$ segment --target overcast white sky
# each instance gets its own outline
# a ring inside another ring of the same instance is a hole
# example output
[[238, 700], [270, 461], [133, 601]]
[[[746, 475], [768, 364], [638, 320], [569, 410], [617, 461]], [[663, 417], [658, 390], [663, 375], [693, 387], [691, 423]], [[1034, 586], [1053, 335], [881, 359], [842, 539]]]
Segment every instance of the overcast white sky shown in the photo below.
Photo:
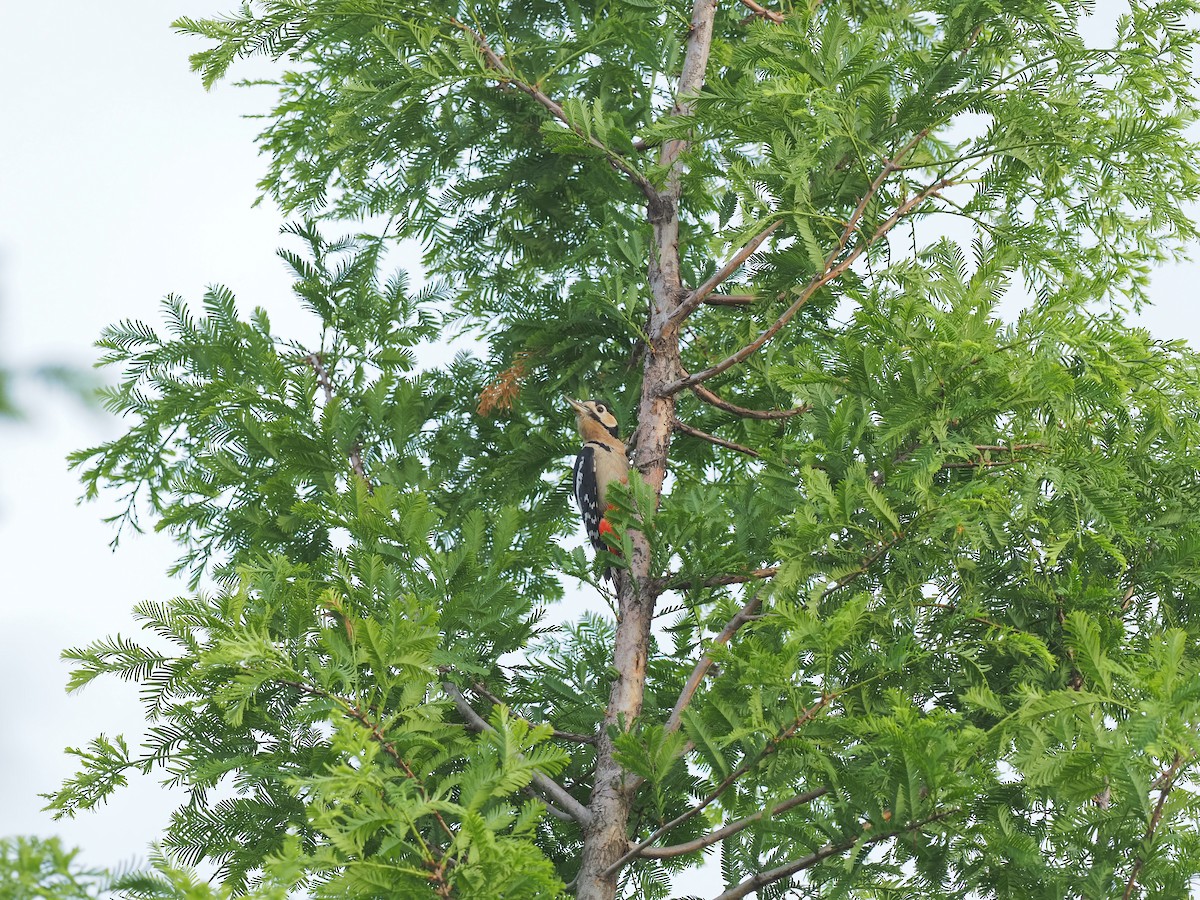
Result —
[[[263, 166], [252, 140], [259, 127], [241, 116], [262, 109], [267, 97], [226, 84], [207, 94], [187, 66], [192, 44], [167, 28], [176, 16], [220, 13], [236, 5], [234, 0], [0, 0], [0, 345], [0, 358], [11, 364], [62, 362], [91, 365], [94, 343], [104, 325], [125, 317], [157, 320], [159, 299], [173, 291], [195, 302], [210, 282], [232, 287], [243, 306], [265, 305], [282, 333], [308, 327], [307, 318], [291, 304], [290, 279], [274, 256], [282, 217], [269, 206], [251, 208]], [[175, 802], [151, 779], [120, 792], [108, 808], [73, 822], [55, 823], [41, 811], [39, 792], [51, 791], [74, 769], [62, 748], [83, 745], [101, 731], [139, 736], [143, 724], [134, 688], [103, 680], [70, 698], [63, 691], [67, 673], [59, 651], [117, 632], [135, 632], [130, 610], [137, 601], [185, 593], [185, 586], [164, 574], [175, 553], [160, 535], [132, 536], [111, 554], [103, 504], [76, 505], [79, 483], [63, 462], [67, 452], [116, 435], [118, 424], [36, 388], [22, 393], [34, 420], [22, 428], [0, 427], [0, 834], [60, 834], [92, 863], [104, 866], [138, 857], [163, 826]], [[1200, 339], [1196, 298], [1200, 267], [1190, 264], [1159, 271], [1154, 280], [1155, 307], [1144, 318], [1158, 336]], [[1099, 0], [1097, 19], [1110, 20], [1117, 3]]]

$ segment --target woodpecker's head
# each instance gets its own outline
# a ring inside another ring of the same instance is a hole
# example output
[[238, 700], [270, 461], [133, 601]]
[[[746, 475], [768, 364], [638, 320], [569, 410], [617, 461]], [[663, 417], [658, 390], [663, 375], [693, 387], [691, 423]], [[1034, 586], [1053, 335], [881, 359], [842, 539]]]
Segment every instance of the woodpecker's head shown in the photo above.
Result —
[[604, 403], [594, 400], [579, 401], [568, 397], [567, 401], [574, 411], [579, 432], [585, 440], [603, 439], [605, 435], [618, 438], [618, 422], [610, 408]]

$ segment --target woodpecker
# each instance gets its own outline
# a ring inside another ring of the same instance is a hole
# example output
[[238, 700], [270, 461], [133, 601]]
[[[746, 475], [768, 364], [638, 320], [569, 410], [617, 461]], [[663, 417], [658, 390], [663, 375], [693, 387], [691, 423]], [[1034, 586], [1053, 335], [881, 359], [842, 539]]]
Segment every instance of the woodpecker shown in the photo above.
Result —
[[[603, 403], [594, 400], [582, 401], [566, 398], [575, 413], [577, 427], [584, 442], [577, 456], [574, 467], [574, 493], [581, 512], [588, 538], [597, 552], [607, 549], [602, 535], [614, 532], [612, 527], [605, 517], [605, 513], [614, 507], [607, 502], [609, 484], [616, 482], [627, 483], [629, 472], [624, 443], [618, 438], [618, 425], [615, 416]], [[612, 579], [611, 569], [606, 568], [605, 577]]]

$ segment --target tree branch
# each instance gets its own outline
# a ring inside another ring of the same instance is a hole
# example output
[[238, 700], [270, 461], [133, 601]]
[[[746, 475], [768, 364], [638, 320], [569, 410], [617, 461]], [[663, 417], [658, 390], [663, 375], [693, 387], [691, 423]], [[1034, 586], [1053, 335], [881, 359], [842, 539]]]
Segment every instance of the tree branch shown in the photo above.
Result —
[[1122, 598], [1121, 605], [1122, 612], [1127, 611], [1132, 604], [1136, 590], [1136, 585], [1131, 583]]
[[576, 820], [570, 815], [557, 807], [545, 797], [541, 795], [530, 786], [522, 790], [522, 794], [536, 800], [544, 805], [548, 813], [553, 817], [561, 821], [568, 822], [575, 822]]
[[977, 460], [965, 460], [945, 462], [938, 468], [942, 470], [996, 468], [1011, 466], [1021, 461], [1016, 459], [996, 460], [986, 460], [981, 458]]
[[[616, 872], [610, 865], [626, 845], [636, 780], [620, 761], [615, 742], [616, 733], [633, 728], [643, 709], [654, 612], [650, 541], [639, 530], [629, 530], [628, 570], [617, 570], [617, 625], [612, 644], [612, 680], [596, 747], [595, 767], [588, 809], [594, 820], [584, 828], [575, 891], [579, 900], [611, 900], [617, 891]], [[647, 260], [647, 280], [651, 297], [638, 413], [636, 466], [658, 505], [666, 477], [676, 400], [660, 390], [679, 373], [679, 331], [667, 323], [671, 311], [687, 293], [681, 281], [679, 207], [683, 187], [684, 153], [692, 138], [686, 136], [665, 141], [660, 149], [658, 170], [664, 174], [662, 191], [648, 194], [646, 216], [652, 237]], [[680, 74], [670, 116], [686, 120], [703, 83], [711, 49], [718, 0], [693, 0]]]
[[890, 540], [882, 542], [877, 548], [861, 560], [859, 567], [848, 572], [825, 589], [819, 597], [822, 602], [835, 592], [849, 584], [867, 572], [873, 564], [881, 558], [903, 538], [904, 533], [900, 532]]
[[744, 573], [734, 573], [715, 576], [698, 580], [687, 580], [680, 582], [672, 582], [669, 577], [662, 580], [660, 591], [671, 591], [688, 590], [696, 586], [705, 587], [714, 587], [745, 583], [752, 581], [773, 578], [779, 571], [778, 567], [769, 567], [757, 569]]
[[[588, 744], [596, 743], [594, 736], [584, 734], [561, 731], [557, 729], [552, 729], [552, 737], [569, 742]], [[489, 690], [482, 682], [473, 681], [471, 685], [473, 690], [493, 704], [512, 708], [509, 704]], [[537, 725], [526, 717], [520, 717], [532, 726]]]
[[[325, 689], [290, 679], [284, 679], [279, 682], [288, 685], [306, 694], [330, 701], [341, 707], [344, 713], [364, 728], [370, 736], [401, 769], [407, 778], [414, 782], [415, 789], [428, 805], [431, 799], [422, 780], [418, 777], [394, 744], [386, 735], [378, 724], [370, 720], [365, 711], [347, 699]], [[431, 813], [449, 839], [451, 845], [455, 839], [455, 834], [438, 810], [434, 808]], [[427, 853], [426, 866], [436, 873], [438, 864], [433, 861], [430, 850], [418, 833], [414, 832]]]
[[754, 16], [765, 19], [775, 24], [783, 24], [784, 18], [782, 14], [767, 9], [763, 7], [754, 0], [740, 0], [743, 6], [751, 10]]
[[714, 639], [710, 645], [710, 651], [706, 652], [696, 664], [674, 706], [665, 726], [665, 732], [669, 734], [677, 731], [680, 726], [682, 715], [690, 703], [712, 664], [711, 648], [727, 645], [741, 627], [751, 621], [761, 606], [760, 589], [741, 608]]
[[[539, 792], [543, 793], [574, 820], [585, 827], [591, 826], [593, 814], [560, 785], [540, 772], [533, 772], [532, 782]], [[488, 723], [472, 708], [459, 688], [451, 682], [443, 681], [442, 687], [470, 728], [477, 732], [495, 732], [494, 728]]]
[[761, 231], [735, 253], [728, 262], [692, 292], [671, 313], [668, 320], [674, 323], [681, 322], [697, 308], [719, 286], [731, 277], [758, 248], [763, 242], [783, 224], [781, 220], [776, 220]]
[[719, 409], [746, 418], [762, 420], [775, 420], [787, 418], [808, 412], [812, 408], [807, 404], [784, 410], [755, 410], [736, 405], [724, 400], [703, 385], [691, 385], [691, 389], [698, 398]]
[[481, 52], [489, 68], [496, 72], [499, 80], [514, 87], [531, 97], [584, 142], [604, 154], [612, 166], [623, 174], [651, 201], [657, 198], [657, 192], [649, 180], [619, 154], [587, 131], [571, 122], [563, 107], [546, 94], [536, 85], [523, 81], [507, 64], [504, 58], [495, 52], [483, 34], [450, 15], [446, 21], [472, 38]]
[[[842, 255], [868, 204], [880, 188], [888, 175], [895, 171], [896, 161], [889, 161], [873, 182], [850, 217], [836, 246], [826, 258], [822, 272], [812, 278], [789, 308], [751, 343], [720, 362], [702, 371], [677, 380], [663, 388], [664, 394], [671, 394], [714, 377], [746, 359], [772, 339], [794, 316], [818, 290], [841, 275], [871, 246], [890, 231], [898, 221], [926, 200], [955, 183], [950, 177], [941, 179], [899, 205], [891, 215], [881, 223], [873, 234], [855, 246], [848, 254]], [[901, 155], [916, 145], [911, 143]]]
[[713, 900], [739, 900], [763, 887], [812, 867], [827, 858], [848, 851], [860, 843], [866, 846], [906, 833], [919, 830], [932, 823], [946, 818], [958, 812], [958, 809], [949, 809], [913, 822], [898, 830], [879, 834], [864, 838], [865, 832], [837, 844], [827, 844], [810, 854], [775, 868], [758, 873], [719, 895]]
[[[378, 725], [370, 721], [364, 712], [354, 705], [347, 702], [345, 707], [349, 715], [367, 730], [371, 736], [400, 767], [407, 777], [415, 783], [418, 792], [426, 802], [430, 803], [430, 798], [423, 783], [398, 751], [394, 744], [384, 734]], [[439, 812], [433, 808], [432, 813], [452, 843], [456, 836]]]
[[703, 304], [708, 305], [724, 306], [731, 305], [750, 305], [757, 299], [756, 295], [750, 294], [732, 294], [730, 295], [712, 295], [704, 299]]
[[[673, 116], [685, 116], [690, 114], [692, 109], [691, 95], [696, 94], [703, 84], [713, 35], [713, 27], [717, 4], [714, 0], [696, 0], [693, 7], [687, 46], [676, 90], [676, 100], [672, 110]], [[659, 162], [663, 169], [674, 169], [679, 157], [687, 146], [688, 140], [673, 139], [664, 143]], [[677, 179], [679, 173], [673, 172]]]
[[1153, 839], [1162, 818], [1166, 800], [1173, 787], [1185, 760], [1181, 753], [1176, 752], [1173, 762], [1163, 774], [1156, 780], [1155, 785], [1161, 792], [1142, 842], [1143, 846], [1135, 861], [1134, 866], [1121, 899], [1130, 900], [1138, 879], [1147, 859], [1150, 843]]
[[757, 753], [732, 772], [711, 792], [696, 805], [657, 829], [639, 843], [632, 847], [606, 870], [606, 874], [616, 873], [630, 860], [637, 856], [660, 837], [700, 813], [719, 797], [742, 776], [766, 757], [776, 752], [780, 744], [792, 736], [800, 727], [813, 719], [839, 695], [841, 691], [823, 695], [813, 706], [805, 709], [787, 729], [774, 737]]
[[644, 858], [669, 858], [697, 852], [734, 834], [759, 821], [782, 814], [794, 808], [811, 802], [828, 793], [830, 789], [822, 787], [796, 795], [775, 805], [690, 841], [683, 843], [660, 848], [646, 847], [638, 855]]
[[674, 430], [684, 433], [723, 448], [729, 449], [757, 458], [761, 457], [759, 453], [751, 448], [720, 438], [688, 425], [675, 417], [672, 423]]
[[1040, 442], [1020, 444], [996, 444], [992, 445], [980, 444], [974, 445], [975, 450], [981, 453], [986, 452], [1003, 452], [1011, 454], [1021, 451], [1036, 449], [1045, 449], [1046, 445]]
[[[981, 455], [975, 460], [960, 460], [941, 463], [940, 470], [1002, 467], [1012, 465], [1022, 461], [1015, 456], [1016, 452], [1046, 448], [1044, 443], [1027, 443], [1029, 444], [993, 445], [974, 445], [974, 449]], [[985, 453], [1007, 453], [1008, 459], [993, 459], [985, 458]]]
[[[305, 356], [304, 360], [313, 370], [316, 376], [318, 384], [323, 390], [327, 405], [333, 401], [333, 385], [329, 374], [319, 353], [313, 352]], [[349, 461], [352, 469], [363, 481], [369, 493], [373, 493], [373, 486], [366, 472], [361, 453], [361, 445], [356, 442], [351, 447], [348, 454]]]

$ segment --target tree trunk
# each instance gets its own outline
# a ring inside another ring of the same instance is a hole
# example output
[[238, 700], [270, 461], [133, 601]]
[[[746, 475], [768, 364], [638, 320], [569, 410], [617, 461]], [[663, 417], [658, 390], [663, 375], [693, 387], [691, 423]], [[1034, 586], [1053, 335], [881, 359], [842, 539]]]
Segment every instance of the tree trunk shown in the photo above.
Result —
[[[642, 709], [651, 625], [656, 597], [650, 575], [650, 548], [645, 536], [637, 532], [630, 535], [633, 551], [628, 570], [617, 570], [618, 620], [614, 651], [614, 666], [617, 672], [597, 747], [597, 762], [590, 806], [594, 822], [585, 833], [581, 865], [576, 892], [577, 900], [614, 900], [619, 872], [609, 871], [628, 848], [628, 817], [636, 787], [615, 759], [610, 729], [630, 729]], [[650, 352], [646, 354], [642, 395], [640, 403], [636, 465], [646, 483], [660, 496], [665, 477], [675, 406], [674, 395], [662, 396], [661, 389], [681, 375], [677, 328], [663, 328], [666, 318], [684, 294], [679, 284], [677, 235], [678, 227], [672, 202], [669, 216], [654, 224], [658, 257], [649, 267], [653, 299]]]
[[[613, 866], [629, 848], [628, 821], [636, 785], [615, 759], [610, 730], [632, 728], [642, 709], [650, 633], [656, 596], [650, 574], [650, 547], [643, 534], [631, 534], [633, 552], [628, 568], [618, 575], [618, 619], [613, 662], [617, 672], [597, 747], [597, 762], [590, 808], [594, 818], [584, 837], [580, 871], [576, 883], [576, 900], [615, 900], [619, 873]], [[663, 390], [682, 375], [679, 351], [679, 323], [670, 321], [671, 312], [688, 296], [680, 275], [679, 228], [683, 142], [675, 139], [664, 144], [659, 163], [669, 169], [664, 190], [647, 205], [654, 238], [647, 270], [651, 299], [649, 322], [650, 345], [645, 357], [637, 427], [636, 468], [659, 502], [666, 472], [675, 411], [675, 395]], [[674, 113], [685, 114], [690, 110], [690, 97], [703, 84], [717, 0], [695, 0]]]

